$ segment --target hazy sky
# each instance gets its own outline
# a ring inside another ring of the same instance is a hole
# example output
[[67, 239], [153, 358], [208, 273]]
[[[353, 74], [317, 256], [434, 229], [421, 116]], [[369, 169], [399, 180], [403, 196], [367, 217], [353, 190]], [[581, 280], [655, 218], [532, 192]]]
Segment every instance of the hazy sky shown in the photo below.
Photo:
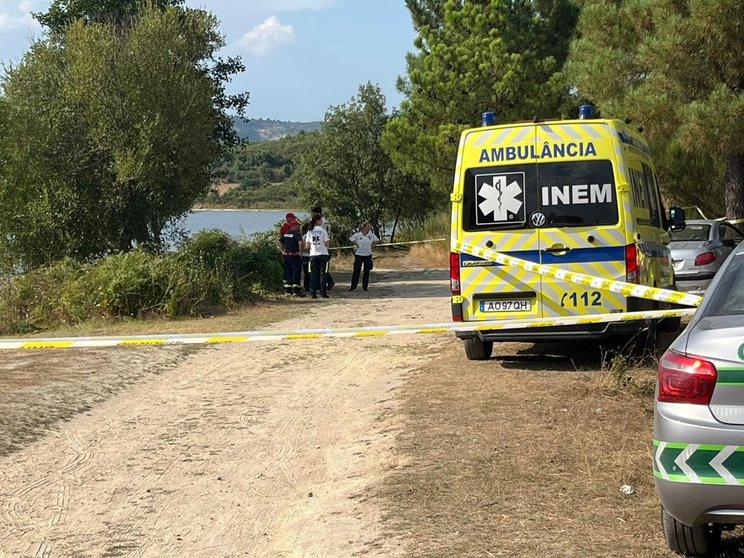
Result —
[[[395, 88], [396, 77], [405, 72], [405, 53], [411, 50], [414, 36], [409, 13], [402, 0], [211, 0], [207, 2], [187, 0], [188, 5], [208, 9], [219, 17], [227, 45], [222, 54], [241, 55], [248, 69], [229, 86], [232, 91], [249, 91], [252, 99], [247, 113], [250, 118], [269, 118], [298, 121], [321, 120], [329, 106], [345, 103], [356, 93], [359, 86], [368, 81], [379, 84], [387, 98], [389, 109], [397, 106], [402, 98]], [[0, 61], [5, 63], [19, 60], [32, 40], [41, 36], [42, 30], [31, 16], [31, 12], [47, 10], [50, 0], [0, 0]]]

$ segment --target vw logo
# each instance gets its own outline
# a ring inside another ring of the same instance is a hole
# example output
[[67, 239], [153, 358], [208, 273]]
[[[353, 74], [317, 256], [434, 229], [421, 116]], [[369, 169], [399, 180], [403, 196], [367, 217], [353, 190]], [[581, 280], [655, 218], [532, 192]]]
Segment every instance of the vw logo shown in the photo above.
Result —
[[536, 212], [531, 215], [530, 219], [533, 226], [537, 228], [541, 227], [546, 223], [546, 218], [544, 214], [540, 212]]

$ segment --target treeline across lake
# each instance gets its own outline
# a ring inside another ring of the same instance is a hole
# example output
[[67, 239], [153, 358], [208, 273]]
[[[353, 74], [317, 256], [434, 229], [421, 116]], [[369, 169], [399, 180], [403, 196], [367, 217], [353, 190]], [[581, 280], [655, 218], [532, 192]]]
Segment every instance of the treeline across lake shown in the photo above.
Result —
[[295, 171], [301, 157], [309, 151], [318, 137], [317, 133], [301, 133], [271, 141], [253, 143], [247, 142], [233, 147], [218, 160], [213, 169], [213, 187], [204, 197], [197, 201], [197, 207], [228, 208], [243, 209], [247, 208], [268, 209], [266, 208], [295, 209], [301, 206], [300, 196], [301, 186], [294, 177]]

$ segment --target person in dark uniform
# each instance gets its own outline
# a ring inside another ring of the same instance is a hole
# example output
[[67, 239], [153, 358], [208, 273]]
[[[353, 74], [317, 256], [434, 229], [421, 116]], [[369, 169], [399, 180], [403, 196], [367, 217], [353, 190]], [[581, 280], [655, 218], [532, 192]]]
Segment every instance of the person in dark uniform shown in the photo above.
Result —
[[[302, 246], [302, 264], [303, 286], [305, 293], [310, 293], [311, 279], [310, 254], [310, 245], [306, 242], [303, 241]], [[302, 225], [301, 232], [302, 238], [305, 239], [310, 226], [309, 222]]]
[[286, 229], [284, 225], [280, 230], [281, 233], [280, 242], [282, 249], [284, 261], [284, 268], [283, 285], [286, 293], [304, 297], [305, 295], [300, 282], [301, 278], [302, 258], [301, 260], [302, 244], [302, 237], [300, 231], [300, 224], [293, 213], [286, 214]]

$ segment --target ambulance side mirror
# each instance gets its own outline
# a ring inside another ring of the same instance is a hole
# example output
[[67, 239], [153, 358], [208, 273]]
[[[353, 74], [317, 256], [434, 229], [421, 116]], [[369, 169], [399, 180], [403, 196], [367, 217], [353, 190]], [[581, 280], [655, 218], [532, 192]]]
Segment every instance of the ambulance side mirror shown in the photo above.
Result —
[[686, 226], [686, 222], [685, 213], [683, 209], [678, 207], [672, 207], [670, 209], [669, 230], [672, 232], [679, 232], [684, 230]]

